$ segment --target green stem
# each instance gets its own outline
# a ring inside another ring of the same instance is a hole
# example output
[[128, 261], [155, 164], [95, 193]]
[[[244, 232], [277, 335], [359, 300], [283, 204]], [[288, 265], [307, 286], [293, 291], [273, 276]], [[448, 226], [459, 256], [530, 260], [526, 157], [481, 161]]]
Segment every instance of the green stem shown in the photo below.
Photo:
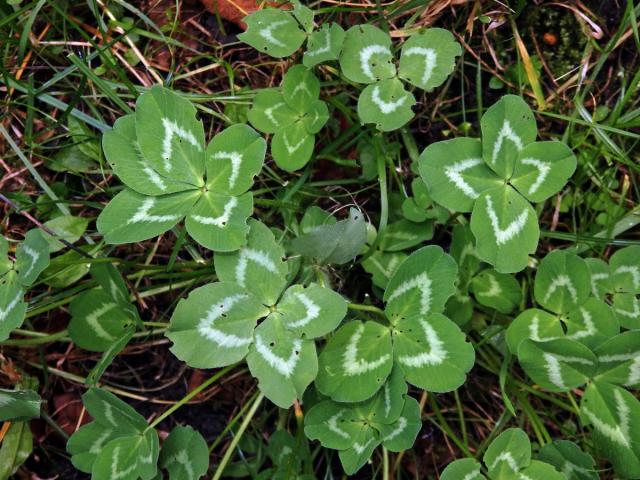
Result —
[[255, 414], [264, 397], [264, 393], [260, 392], [254, 401], [245, 418], [241, 424], [237, 433], [233, 438], [226, 451], [211, 480], [219, 480], [223, 473], [244, 432]]
[[389, 459], [388, 450], [383, 445], [382, 449], [383, 453], [383, 470], [382, 474], [383, 476], [383, 480], [388, 480], [389, 478]]
[[363, 311], [367, 312], [374, 313], [386, 319], [386, 315], [383, 310], [379, 308], [372, 305], [368, 305], [353, 303], [349, 303], [348, 306], [349, 309], [357, 311]]

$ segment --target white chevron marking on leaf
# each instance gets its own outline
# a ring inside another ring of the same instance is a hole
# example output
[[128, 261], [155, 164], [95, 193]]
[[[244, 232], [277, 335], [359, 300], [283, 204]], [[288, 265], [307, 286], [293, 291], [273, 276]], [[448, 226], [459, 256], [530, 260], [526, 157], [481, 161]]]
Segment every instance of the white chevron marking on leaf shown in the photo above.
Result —
[[341, 410], [326, 421], [327, 428], [341, 437], [346, 439], [350, 438], [348, 433], [339, 427], [338, 423], [337, 423], [340, 418], [345, 412], [345, 410]]
[[391, 277], [395, 270], [395, 268], [399, 262], [399, 257], [392, 257], [389, 261], [386, 268], [381, 264], [379, 260], [372, 256], [369, 259], [374, 266], [379, 269], [382, 274], [388, 279]]
[[324, 32], [325, 36], [324, 41], [324, 45], [316, 49], [305, 52], [306, 55], [310, 57], [319, 55], [325, 53], [329, 53], [331, 46], [330, 33], [328, 27]]
[[109, 403], [105, 401], [103, 402], [102, 402], [104, 406], [104, 415], [108, 422], [112, 425], [117, 427], [118, 425], [113, 414], [113, 409], [110, 403]]
[[586, 309], [581, 307], [579, 310], [581, 313], [585, 326], [585, 330], [579, 330], [570, 335], [567, 335], [567, 338], [576, 340], [592, 336], [598, 332], [593, 321], [591, 314]]
[[23, 294], [19, 291], [17, 294], [9, 303], [4, 309], [0, 309], [0, 322], [4, 321], [20, 301]]
[[296, 293], [295, 295], [298, 300], [305, 306], [306, 310], [306, 315], [302, 319], [292, 322], [288, 326], [291, 328], [297, 328], [305, 326], [313, 320], [319, 317], [320, 311], [320, 307], [309, 298], [306, 294], [302, 293]]
[[155, 206], [155, 198], [149, 197], [144, 200], [142, 204], [135, 213], [133, 217], [127, 220], [127, 224], [143, 222], [159, 223], [166, 222], [175, 221], [179, 219], [181, 215], [153, 215], [148, 212]]
[[117, 480], [121, 478], [126, 478], [132, 472], [137, 468], [137, 462], [122, 470], [120, 470], [118, 466], [119, 460], [120, 450], [121, 446], [116, 446], [113, 451], [113, 455], [111, 467], [111, 480]]
[[354, 449], [358, 455], [360, 455], [364, 452], [367, 447], [373, 440], [374, 439], [369, 439], [368, 441], [363, 444], [358, 443], [360, 442], [355, 442], [353, 446]]
[[616, 274], [627, 273], [631, 274], [633, 281], [633, 285], [635, 289], [640, 288], [640, 269], [636, 266], [623, 265], [617, 268], [614, 273]]
[[181, 450], [171, 458], [167, 463], [167, 465], [174, 463], [178, 463], [184, 470], [189, 480], [195, 480], [196, 476], [193, 468], [192, 463], [186, 450]]
[[495, 297], [499, 296], [502, 292], [501, 287], [496, 278], [492, 275], [487, 275], [489, 285], [488, 285], [489, 289], [483, 292], [479, 292], [479, 295], [487, 297]]
[[420, 314], [426, 314], [429, 310], [431, 298], [431, 281], [426, 273], [422, 273], [400, 284], [391, 294], [388, 298], [387, 303], [390, 303], [413, 289], [418, 289], [420, 292], [420, 307], [421, 305]]
[[519, 468], [517, 463], [514, 458], [511, 452], [506, 451], [497, 456], [489, 467], [493, 471], [499, 463], [503, 462], [507, 463], [507, 464], [512, 471], [517, 472]]
[[544, 351], [543, 356], [546, 362], [546, 368], [549, 375], [549, 379], [553, 384], [562, 389], [567, 389], [562, 374], [560, 361], [568, 363], [577, 363], [587, 365], [593, 365], [592, 361], [580, 357], [568, 356], [548, 353]]
[[631, 443], [629, 437], [630, 431], [629, 427], [630, 415], [630, 410], [621, 394], [618, 390], [614, 390], [614, 394], [619, 424], [612, 426], [606, 423], [602, 420], [586, 406], [582, 406], [582, 410], [591, 422], [596, 430], [613, 442], [618, 444], [626, 448], [631, 448]]
[[499, 153], [501, 149], [505, 139], [511, 140], [520, 152], [524, 147], [523, 143], [521, 139], [515, 132], [512, 128], [509, 121], [505, 119], [502, 127], [497, 136], [494, 146], [492, 154], [492, 163], [495, 164]]
[[286, 45], [279, 40], [273, 35], [273, 31], [277, 28], [288, 23], [287, 21], [282, 20], [280, 21], [276, 21], [267, 26], [267, 27], [258, 31], [259, 35], [269, 42], [277, 46], [283, 47]]
[[372, 71], [371, 66], [369, 62], [372, 56], [378, 54], [386, 54], [391, 55], [390, 49], [383, 45], [376, 44], [365, 47], [359, 53], [360, 62], [360, 66], [362, 71], [370, 80], [375, 81], [376, 79]]
[[223, 212], [220, 216], [216, 217], [210, 217], [198, 215], [191, 215], [191, 218], [200, 223], [206, 225], [214, 225], [221, 228], [225, 227], [230, 218], [233, 209], [237, 206], [238, 202], [236, 197], [230, 197], [229, 201], [224, 207]]
[[246, 270], [249, 260], [264, 268], [270, 272], [276, 274], [278, 273], [275, 263], [271, 260], [266, 252], [259, 250], [248, 248], [244, 248], [240, 250], [238, 262], [235, 269], [236, 277], [236, 281], [240, 286], [245, 287], [246, 277]]
[[265, 343], [260, 335], [256, 333], [255, 338], [255, 346], [257, 351], [272, 368], [282, 375], [288, 378], [292, 375], [299, 360], [299, 355], [302, 344], [302, 340], [298, 339], [293, 340], [291, 352], [288, 358], [283, 358], [273, 353], [270, 347]]
[[597, 282], [600, 280], [606, 279], [610, 276], [606, 273], [593, 273], [591, 276], [591, 286], [592, 292], [594, 296], [598, 296], [598, 289]]
[[589, 469], [581, 467], [570, 462], [567, 459], [563, 465], [561, 472], [565, 475], [565, 477], [568, 479], [574, 478], [574, 472], [585, 474], [589, 474], [593, 473], [593, 469]]
[[566, 288], [570, 295], [574, 303], [577, 302], [577, 291], [574, 286], [571, 280], [568, 276], [563, 274], [564, 275], [559, 275], [553, 279], [546, 293], [544, 299], [546, 303], [549, 300], [551, 296], [558, 288], [562, 287]]
[[534, 182], [530, 185], [529, 190], [529, 194], [534, 194], [540, 187], [546, 179], [551, 169], [551, 167], [546, 163], [534, 158], [524, 158], [520, 161], [524, 164], [533, 166], [538, 169], [539, 173]]
[[154, 170], [150, 167], [145, 165], [143, 168], [143, 171], [147, 176], [152, 183], [162, 191], [166, 190], [166, 186], [159, 174]]
[[480, 472], [481, 474], [480, 468], [477, 469], [465, 475], [462, 480], [473, 480], [478, 477], [480, 477]]
[[385, 383], [384, 387], [384, 402], [385, 416], [388, 416], [390, 412], [391, 408], [390, 390], [389, 383]]
[[98, 455], [104, 446], [105, 441], [113, 432], [110, 430], [105, 430], [92, 443], [90, 447], [89, 452]]
[[197, 328], [199, 332], [206, 338], [224, 348], [236, 348], [246, 346], [252, 342], [252, 337], [240, 337], [236, 335], [223, 332], [215, 327], [215, 321], [226, 315], [235, 305], [249, 296], [245, 294], [236, 294], [223, 299], [211, 306], [205, 317], [201, 319]]
[[405, 417], [399, 417], [397, 421], [398, 423], [397, 427], [385, 437], [384, 437], [383, 441], [388, 441], [393, 439], [400, 435], [404, 431], [408, 424], [408, 423]]
[[311, 93], [306, 83], [307, 82], [302, 82], [298, 84], [297, 84], [292, 93], [292, 96], [294, 96], [299, 92], [303, 92], [310, 96], [311, 96]]
[[512, 239], [524, 229], [529, 214], [529, 210], [525, 208], [521, 214], [516, 217], [504, 230], [500, 228], [499, 220], [495, 211], [491, 197], [487, 196], [487, 205], [486, 210], [491, 222], [492, 229], [498, 246], [506, 243]]
[[459, 189], [470, 198], [474, 199], [478, 198], [479, 194], [473, 188], [462, 176], [462, 172], [474, 167], [483, 163], [482, 159], [476, 158], [471, 158], [463, 160], [445, 168], [444, 173], [455, 185]]
[[630, 318], [634, 319], [640, 316], [640, 302], [636, 299], [634, 302], [633, 306], [633, 310], [630, 311], [619, 308], [614, 308], [617, 313]]
[[242, 155], [236, 151], [232, 152], [216, 152], [213, 156], [214, 159], [228, 159], [231, 164], [231, 172], [229, 176], [229, 189], [234, 187], [239, 175], [242, 159]]
[[382, 113], [387, 115], [392, 113], [402, 106], [406, 102], [408, 98], [407, 96], [403, 96], [395, 101], [388, 102], [383, 100], [380, 95], [380, 88], [376, 85], [372, 91], [372, 100], [378, 107]]
[[640, 351], [635, 352], [620, 354], [602, 355], [597, 358], [601, 363], [624, 362], [632, 360], [632, 362], [629, 366], [629, 375], [625, 384], [625, 386], [630, 386], [640, 382]]
[[173, 153], [173, 140], [174, 136], [185, 140], [200, 151], [204, 148], [202, 147], [193, 133], [183, 128], [174, 121], [167, 118], [162, 118], [162, 122], [164, 127], [164, 135], [162, 145], [163, 146], [162, 155], [164, 162], [164, 167], [167, 172], [171, 171], [173, 166], [171, 162], [171, 158]]
[[92, 328], [97, 336], [104, 339], [108, 341], [114, 341], [116, 338], [103, 328], [99, 321], [102, 316], [109, 311], [117, 307], [116, 303], [106, 303], [101, 306], [86, 316], [86, 321]]
[[30, 274], [33, 270], [34, 268], [36, 263], [40, 256], [38, 252], [28, 246], [23, 244], [22, 249], [31, 259], [29, 266], [27, 270], [23, 275], [26, 276]]
[[442, 364], [448, 355], [448, 354], [444, 347], [444, 344], [433, 327], [425, 320], [420, 319], [419, 321], [424, 332], [427, 343], [429, 345], [430, 351], [410, 356], [408, 355], [399, 357], [398, 361], [407, 366], [417, 368], [426, 365], [437, 365]]
[[411, 47], [405, 51], [405, 55], [411, 56], [412, 55], [416, 55], [424, 57], [425, 66], [422, 78], [422, 84], [427, 83], [431, 76], [436, 65], [437, 58], [437, 54], [435, 50], [430, 48], [418, 47]]
[[283, 133], [283, 141], [288, 152], [291, 155], [299, 149], [304, 143], [306, 139], [307, 138], [304, 138], [298, 142], [296, 144], [292, 145], [287, 137], [287, 132]]
[[356, 330], [352, 336], [343, 355], [343, 365], [346, 375], [350, 376], [363, 374], [370, 371], [378, 368], [386, 362], [390, 358], [389, 354], [385, 354], [373, 361], [365, 361], [367, 360], [357, 358], [358, 348], [358, 344], [365, 328], [363, 324], [359, 324]]
[[279, 126], [280, 123], [277, 120], [274, 116], [273, 113], [275, 110], [285, 105], [285, 103], [284, 102], [280, 102], [270, 107], [266, 108], [264, 112], [268, 119], [273, 122], [275, 126]]

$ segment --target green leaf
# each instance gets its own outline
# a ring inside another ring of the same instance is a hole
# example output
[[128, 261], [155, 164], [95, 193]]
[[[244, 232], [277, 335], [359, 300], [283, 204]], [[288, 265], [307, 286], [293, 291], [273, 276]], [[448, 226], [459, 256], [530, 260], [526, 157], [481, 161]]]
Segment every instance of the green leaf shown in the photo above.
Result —
[[520, 96], [512, 95], [505, 95], [485, 112], [481, 120], [483, 151], [483, 157], [487, 165], [501, 177], [507, 180], [512, 176], [517, 159], [525, 147], [536, 139], [537, 133], [536, 121], [530, 108]]
[[132, 338], [135, 332], [135, 326], [132, 324], [104, 351], [102, 356], [90, 371], [85, 380], [85, 384], [89, 386], [95, 386], [116, 357], [116, 356], [122, 352]]
[[260, 89], [255, 96], [253, 104], [251, 109], [248, 113], [248, 118], [251, 124], [258, 130], [264, 133], [274, 133], [290, 125], [295, 122], [298, 116], [294, 110], [288, 106], [284, 99], [282, 92], [278, 90]]
[[481, 259], [493, 265], [499, 273], [513, 273], [524, 269], [528, 263], [528, 255], [534, 253], [537, 247], [539, 238], [539, 229], [536, 213], [528, 202], [514, 190], [508, 186], [494, 188], [483, 192], [474, 205], [470, 223], [472, 231], [476, 239], [476, 251]]
[[534, 285], [534, 294], [537, 302], [549, 310], [556, 313], [565, 313], [583, 304], [589, 296], [591, 292], [590, 273], [587, 265], [583, 259], [572, 253], [561, 250], [556, 250], [551, 252], [540, 262]]
[[382, 425], [380, 431], [382, 442], [384, 447], [393, 452], [398, 452], [411, 449], [422, 426], [420, 406], [416, 400], [412, 397], [406, 397], [404, 407], [401, 414], [395, 422], [389, 425]]
[[32, 229], [26, 233], [24, 241], [20, 243], [16, 249], [16, 262], [15, 267], [18, 273], [18, 280], [22, 285], [27, 286], [33, 284], [40, 274], [49, 264], [49, 247], [41, 232], [37, 229]]
[[586, 258], [585, 261], [589, 267], [591, 283], [591, 291], [594, 296], [600, 299], [604, 299], [605, 295], [613, 291], [613, 287], [611, 282], [609, 265], [603, 260], [595, 258]]
[[455, 225], [453, 228], [450, 250], [450, 254], [455, 260], [461, 271], [465, 271], [469, 274], [473, 274], [478, 271], [481, 261], [477, 255], [475, 247], [475, 239], [469, 225]]
[[350, 208], [349, 217], [334, 224], [329, 223], [312, 228], [309, 232], [295, 239], [291, 243], [292, 250], [306, 257], [314, 258], [320, 264], [343, 264], [351, 261], [361, 252], [366, 242], [366, 225], [363, 214], [355, 208]]
[[403, 126], [413, 118], [414, 114], [412, 108], [416, 101], [412, 93], [406, 90], [402, 82], [395, 78], [390, 78], [367, 86], [361, 93], [359, 97], [357, 109], [359, 118], [362, 123], [373, 123], [380, 131], [393, 131]]
[[104, 237], [107, 244], [118, 244], [138, 242], [160, 235], [174, 226], [188, 213], [198, 198], [199, 192], [194, 190], [156, 197], [145, 196], [126, 188], [113, 198], [100, 214], [96, 224], [98, 230]]
[[163, 443], [159, 461], [160, 467], [168, 470], [170, 480], [196, 480], [201, 478], [206, 473], [209, 466], [209, 455], [207, 443], [199, 432], [188, 426], [176, 426], [171, 431], [168, 437]]
[[519, 283], [513, 275], [499, 273], [492, 269], [485, 269], [473, 278], [470, 285], [472, 291], [476, 299], [480, 304], [494, 309], [502, 313], [507, 314], [513, 311], [520, 303], [522, 299], [522, 291]]
[[278, 303], [276, 311], [271, 315], [280, 318], [285, 327], [299, 336], [310, 339], [321, 337], [335, 330], [347, 313], [347, 303], [342, 296], [330, 289], [311, 284], [307, 287], [300, 285], [295, 285], [286, 290], [282, 298]]
[[253, 331], [258, 319], [267, 315], [268, 311], [257, 298], [235, 283], [225, 282], [217, 282], [200, 287], [192, 291], [187, 298], [180, 300], [171, 318], [170, 326], [166, 335], [173, 343], [171, 350], [174, 355], [194, 368], [215, 368], [233, 364], [244, 359], [253, 340]]
[[465, 459], [457, 460], [449, 464], [442, 472], [439, 480], [458, 480], [462, 479], [467, 480], [486, 480], [486, 478], [481, 472], [481, 466], [474, 458], [467, 458]]
[[40, 416], [40, 410], [41, 400], [38, 394], [32, 390], [14, 390], [0, 389], [0, 421], [24, 421], [32, 418], [36, 418]]
[[302, 65], [295, 65], [285, 72], [282, 83], [282, 94], [287, 105], [299, 114], [306, 113], [312, 103], [318, 99], [320, 92], [320, 82], [310, 69]]
[[71, 461], [74, 467], [79, 470], [86, 473], [91, 473], [93, 465], [98, 455], [107, 444], [112, 440], [126, 435], [126, 433], [119, 432], [112, 428], [93, 422], [80, 427], [70, 438], [66, 447], [69, 454], [71, 454]]
[[18, 283], [15, 274], [11, 272], [0, 281], [0, 341], [7, 339], [12, 331], [22, 325], [27, 308], [27, 303], [23, 301], [24, 292]]
[[147, 423], [143, 417], [135, 411], [135, 409], [108, 391], [98, 388], [90, 388], [82, 397], [84, 406], [96, 423], [106, 429], [111, 429], [122, 434], [134, 434], [139, 433], [146, 429]]
[[430, 144], [421, 154], [419, 158], [419, 168], [420, 174], [427, 186], [431, 197], [434, 201], [445, 207], [458, 212], [470, 212], [481, 193], [494, 187], [500, 186], [503, 182], [484, 162], [482, 156], [482, 144], [478, 139], [468, 138], [458, 138]]
[[168, 173], [162, 174], [139, 152], [136, 130], [136, 115], [132, 114], [118, 118], [111, 130], [104, 132], [102, 140], [102, 147], [106, 158], [114, 172], [127, 187], [143, 195], [162, 195], [192, 189], [193, 185], [167, 177]]
[[345, 450], [339, 451], [339, 457], [344, 470], [347, 475], [353, 475], [369, 460], [374, 450], [380, 443], [379, 434], [367, 424], [361, 423], [359, 426], [359, 430], [352, 447]]
[[131, 304], [129, 289], [122, 276], [113, 264], [100, 262], [91, 264], [90, 272], [92, 276], [105, 293], [108, 292], [111, 298], [132, 314], [132, 318], [137, 318], [137, 311]]
[[596, 468], [594, 460], [590, 455], [584, 452], [573, 442], [565, 440], [557, 440], [552, 443], [544, 445], [540, 450], [537, 458], [555, 467], [564, 474], [566, 480], [598, 480], [599, 477]]
[[251, 192], [236, 196], [223, 195], [208, 191], [202, 195], [187, 216], [185, 225], [188, 232], [198, 243], [211, 250], [225, 252], [236, 250], [245, 244], [248, 231], [247, 219], [253, 212], [253, 197]]
[[313, 134], [318, 133], [327, 122], [329, 118], [329, 111], [326, 103], [321, 100], [315, 100], [307, 107], [307, 111], [300, 121], [309, 134]]
[[223, 130], [215, 136], [209, 144], [206, 151], [206, 165], [207, 179], [206, 188], [218, 194], [240, 195], [247, 191], [254, 184], [254, 177], [260, 173], [263, 165], [266, 149], [266, 141], [254, 130], [245, 124], [237, 124]]
[[340, 67], [343, 74], [346, 78], [354, 82], [367, 84], [394, 77], [396, 73], [396, 68], [392, 61], [393, 57], [391, 50], [391, 39], [389, 35], [377, 27], [366, 24], [352, 26], [346, 33], [340, 58]]
[[410, 255], [400, 266], [389, 282], [384, 294], [386, 304], [385, 313], [393, 324], [403, 317], [407, 317], [415, 315], [424, 315], [434, 312], [442, 312], [447, 299], [456, 291], [454, 284], [457, 277], [457, 267], [454, 260], [439, 247], [431, 245], [417, 250]]
[[520, 343], [527, 338], [536, 341], [536, 342], [561, 338], [564, 336], [564, 331], [557, 317], [542, 310], [533, 308], [525, 310], [517, 316], [507, 330], [506, 336], [507, 344], [512, 354], [517, 354]]
[[619, 323], [623, 327], [629, 329], [640, 329], [640, 301], [634, 294], [620, 293], [613, 296], [613, 308]]
[[337, 219], [328, 212], [317, 206], [310, 206], [305, 212], [300, 222], [298, 235], [309, 233], [319, 226], [326, 225], [333, 225], [337, 223]]
[[454, 70], [456, 58], [462, 54], [462, 48], [450, 31], [438, 28], [431, 28], [419, 32], [411, 36], [402, 46], [398, 76], [412, 84], [428, 92], [443, 83]]
[[538, 342], [526, 339], [520, 342], [517, 353], [520, 364], [530, 377], [543, 388], [550, 391], [559, 392], [569, 391], [584, 384], [589, 379], [593, 377], [597, 367], [597, 359], [590, 349], [576, 341], [563, 338], [559, 338]]
[[446, 392], [454, 390], [464, 383], [467, 373], [474, 364], [475, 354], [472, 345], [466, 341], [465, 336], [456, 324], [440, 313], [432, 313], [427, 315], [416, 315], [409, 317], [403, 317], [395, 323], [393, 334], [393, 350], [395, 362], [399, 364], [408, 382], [426, 390], [436, 392]]
[[472, 319], [474, 305], [469, 296], [461, 292], [458, 292], [449, 298], [446, 304], [444, 314], [458, 325], [461, 326], [465, 325]]
[[285, 128], [278, 130], [273, 137], [271, 145], [271, 152], [275, 162], [281, 168], [286, 171], [291, 172], [299, 169], [306, 165], [312, 156], [315, 145], [315, 136], [308, 132], [303, 122], [298, 121]]
[[396, 422], [402, 414], [406, 401], [408, 387], [401, 369], [395, 365], [383, 386], [373, 397], [367, 400], [358, 407], [363, 412], [367, 412], [367, 417], [371, 422], [379, 431], [383, 426], [392, 424]]
[[617, 292], [631, 293], [640, 294], [640, 245], [632, 245], [624, 248], [615, 252], [611, 257], [609, 263], [611, 275], [611, 280], [613, 288]]
[[[87, 218], [69, 215], [62, 215], [44, 223], [47, 228], [51, 230], [68, 243], [75, 243], [85, 232], [89, 222]], [[42, 238], [49, 244], [49, 253], [58, 252], [67, 246], [55, 238], [47, 234], [41, 234]]]
[[0, 235], [0, 279], [9, 271], [13, 268], [13, 263], [8, 257], [8, 251], [9, 247], [8, 242], [4, 237]]
[[307, 33], [312, 33], [314, 26], [313, 20], [315, 12], [310, 8], [305, 6], [298, 0], [290, 0], [290, 2], [294, 7], [292, 11], [294, 16]]
[[417, 223], [403, 219], [399, 220], [399, 221], [389, 224], [384, 232], [379, 247], [381, 250], [391, 252], [405, 250], [420, 244], [432, 238], [434, 231], [433, 223], [429, 222]]
[[319, 440], [324, 447], [333, 449], [342, 450], [346, 449], [352, 446], [359, 431], [359, 426], [356, 422], [357, 416], [354, 415], [353, 406], [350, 404], [343, 404], [328, 400], [324, 400], [314, 405], [307, 413], [305, 417], [305, 424], [304, 428], [305, 434], [310, 440]]
[[531, 462], [531, 445], [529, 439], [524, 431], [518, 428], [511, 428], [506, 430], [493, 440], [484, 455], [483, 460], [489, 471], [489, 477], [493, 480], [512, 480], [520, 470], [527, 467]]
[[319, 391], [336, 401], [345, 402], [363, 401], [371, 397], [384, 383], [391, 371], [393, 363], [392, 347], [390, 331], [379, 323], [371, 322], [352, 321], [344, 325], [328, 340], [327, 344], [319, 357], [319, 369], [316, 381], [316, 386]]
[[33, 448], [33, 436], [28, 422], [12, 422], [4, 436], [0, 449], [0, 479], [9, 479], [28, 458], [32, 452]]
[[553, 466], [543, 462], [535, 460], [533, 460], [527, 468], [523, 469], [518, 478], [525, 478], [533, 480], [566, 480], [566, 476], [556, 470]]
[[144, 480], [151, 480], [157, 473], [157, 462], [159, 450], [157, 433], [153, 429], [144, 434], [117, 438], [112, 440], [101, 449], [96, 458], [92, 468], [92, 480], [136, 480], [140, 477]]
[[521, 150], [515, 164], [513, 175], [510, 182], [522, 195], [530, 201], [535, 203], [544, 201], [562, 189], [576, 169], [577, 160], [570, 148], [564, 143], [557, 141], [547, 141], [545, 142], [534, 142], [527, 145]]
[[619, 325], [610, 307], [602, 301], [595, 298], [591, 297], [581, 306], [569, 312], [568, 316], [562, 318], [567, 327], [567, 331], [566, 338], [577, 340], [592, 349], [596, 347], [619, 332]]
[[214, 256], [215, 269], [219, 280], [226, 282], [234, 282], [254, 295], [263, 303], [270, 306], [275, 304], [286, 286], [287, 282], [287, 265], [283, 260], [285, 256], [284, 248], [276, 242], [274, 235], [268, 227], [259, 221], [251, 219], [249, 223], [250, 230], [247, 240], [247, 245], [232, 253], [219, 253]]
[[140, 153], [155, 171], [171, 180], [191, 185], [196, 188], [203, 187], [205, 150], [204, 129], [202, 122], [196, 118], [196, 110], [192, 103], [171, 90], [156, 85], [140, 96], [136, 103], [135, 123], [137, 143]]
[[378, 250], [362, 262], [362, 266], [372, 277], [372, 283], [382, 289], [386, 288], [390, 279], [394, 274], [399, 266], [407, 257], [406, 253], [396, 252], [383, 252]]
[[580, 406], [580, 415], [583, 423], [593, 427], [593, 440], [599, 451], [612, 463], [617, 474], [627, 478], [635, 478], [640, 476], [640, 431], [632, 426], [638, 425], [640, 421], [640, 403], [632, 394], [621, 388], [602, 382], [594, 382], [589, 385], [585, 391]]
[[640, 331], [635, 330], [623, 332], [611, 338], [597, 347], [594, 352], [598, 358], [599, 366], [596, 378], [601, 381], [631, 388], [638, 388], [640, 385]]
[[132, 323], [131, 317], [113, 297], [100, 289], [94, 289], [83, 293], [73, 299], [70, 305], [71, 320], [68, 327], [70, 337], [77, 346], [86, 350], [98, 352], [104, 352], [121, 336]]
[[306, 67], [311, 68], [316, 65], [329, 61], [338, 59], [341, 51], [345, 36], [345, 32], [339, 24], [333, 22], [331, 23], [324, 23], [320, 29], [314, 32], [308, 37], [306, 50], [303, 57], [303, 63]]
[[272, 314], [254, 330], [254, 341], [249, 350], [247, 362], [251, 374], [258, 379], [260, 390], [274, 403], [282, 408], [289, 408], [296, 399], [301, 399], [307, 387], [314, 379], [318, 371], [318, 363], [314, 341], [305, 340], [288, 330], [282, 320], [276, 314]]
[[287, 57], [293, 54], [302, 44], [306, 37], [305, 33], [300, 29], [297, 21], [290, 12], [273, 8], [267, 8], [253, 12], [242, 20], [248, 25], [246, 31], [238, 36], [240, 40], [260, 51], [277, 58]]

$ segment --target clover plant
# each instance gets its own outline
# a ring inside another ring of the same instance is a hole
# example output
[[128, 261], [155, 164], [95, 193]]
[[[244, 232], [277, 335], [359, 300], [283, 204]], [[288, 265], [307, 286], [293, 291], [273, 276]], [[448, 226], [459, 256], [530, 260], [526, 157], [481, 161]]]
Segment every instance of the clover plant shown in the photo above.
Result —
[[214, 251], [233, 251], [245, 244], [248, 231], [247, 218], [253, 213], [253, 196], [249, 190], [263, 165], [266, 143], [255, 131], [246, 125], [238, 124], [225, 129], [205, 145], [203, 123], [196, 118], [196, 109], [190, 102], [170, 90], [154, 86], [137, 99], [135, 113], [118, 119], [112, 130], [105, 132], [103, 139], [103, 151], [114, 172], [127, 186], [111, 200], [98, 217], [97, 226], [107, 243], [116, 244], [136, 242], [157, 236], [168, 230], [184, 219], [187, 232], [200, 244]]
[[9, 256], [9, 245], [6, 239], [0, 235], [0, 341], [7, 339], [12, 331], [22, 325], [28, 305], [24, 300], [25, 289], [32, 285], [41, 273], [49, 264], [49, 247], [39, 230], [34, 229], [26, 233], [24, 241], [17, 246], [14, 261]]
[[568, 146], [558, 141], [536, 142], [537, 132], [536, 121], [530, 109], [520, 96], [506, 95], [488, 109], [481, 119], [482, 139], [460, 138], [438, 142], [430, 145], [420, 154], [420, 174], [425, 182], [434, 201], [456, 212], [471, 212], [471, 229], [476, 239], [477, 252], [480, 258], [493, 266], [500, 273], [518, 272], [527, 266], [530, 254], [534, 253], [538, 245], [539, 231], [537, 215], [531, 204], [543, 202], [562, 189], [576, 168], [576, 159]]

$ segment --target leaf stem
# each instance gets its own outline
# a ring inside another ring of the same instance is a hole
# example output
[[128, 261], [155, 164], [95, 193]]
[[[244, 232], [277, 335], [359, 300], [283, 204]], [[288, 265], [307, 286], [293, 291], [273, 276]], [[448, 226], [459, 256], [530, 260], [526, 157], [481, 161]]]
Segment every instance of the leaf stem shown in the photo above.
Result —
[[348, 306], [349, 309], [357, 311], [363, 311], [367, 312], [374, 313], [386, 319], [386, 315], [383, 310], [379, 308], [372, 305], [359, 304], [355, 303], [349, 303]]

